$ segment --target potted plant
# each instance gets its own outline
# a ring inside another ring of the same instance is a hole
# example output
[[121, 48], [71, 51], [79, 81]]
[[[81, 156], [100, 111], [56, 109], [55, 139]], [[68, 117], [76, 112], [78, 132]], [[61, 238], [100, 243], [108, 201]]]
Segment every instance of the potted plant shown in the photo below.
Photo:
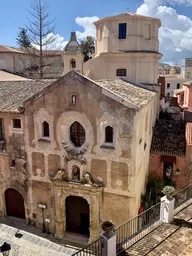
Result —
[[172, 198], [173, 193], [174, 195], [175, 189], [175, 188], [171, 186], [165, 186], [162, 191], [163, 193], [167, 198], [167, 199], [171, 200]]
[[105, 221], [104, 223], [103, 221], [102, 228], [104, 232], [104, 236], [108, 238], [108, 239], [114, 235], [115, 231], [115, 226], [113, 222], [111, 221]]

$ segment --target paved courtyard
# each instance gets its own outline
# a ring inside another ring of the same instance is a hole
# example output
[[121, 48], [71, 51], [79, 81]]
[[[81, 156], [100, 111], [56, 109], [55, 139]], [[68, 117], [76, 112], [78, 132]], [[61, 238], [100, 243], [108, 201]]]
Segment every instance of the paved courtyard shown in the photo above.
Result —
[[11, 246], [10, 256], [36, 256], [34, 255], [43, 256], [53, 256], [51, 255], [58, 256], [67, 256], [71, 255], [76, 252], [75, 251], [74, 249], [68, 247], [62, 246], [47, 239], [30, 233], [23, 230], [19, 230], [19, 234], [22, 234], [22, 237], [20, 238], [15, 237], [15, 235], [18, 231], [18, 229], [4, 224], [0, 223], [0, 245], [1, 245], [5, 242], [6, 242], [12, 245]]
[[142, 239], [136, 243], [131, 246], [127, 251], [127, 255], [132, 256], [146, 256], [144, 255], [151, 256], [192, 256], [192, 205], [190, 205], [184, 209], [175, 216], [174, 224], [163, 224], [147, 235]]

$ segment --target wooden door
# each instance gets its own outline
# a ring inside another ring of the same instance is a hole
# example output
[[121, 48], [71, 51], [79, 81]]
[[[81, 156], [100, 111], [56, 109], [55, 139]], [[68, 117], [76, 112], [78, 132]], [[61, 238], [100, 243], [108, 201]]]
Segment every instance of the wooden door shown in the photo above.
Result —
[[89, 235], [89, 221], [90, 223], [89, 216], [89, 205], [86, 200], [81, 197], [72, 196], [68, 196], [66, 200], [66, 230], [70, 232], [82, 234], [87, 235]]
[[7, 215], [16, 217], [25, 219], [25, 213], [24, 200], [20, 193], [17, 191], [13, 189], [8, 189], [5, 191], [5, 195], [6, 209]]

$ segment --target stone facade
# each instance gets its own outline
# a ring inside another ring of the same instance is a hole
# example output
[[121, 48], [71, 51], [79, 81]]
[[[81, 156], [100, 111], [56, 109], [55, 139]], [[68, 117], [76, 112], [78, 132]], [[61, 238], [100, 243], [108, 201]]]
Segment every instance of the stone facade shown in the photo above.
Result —
[[[6, 216], [6, 203], [5, 192], [7, 188], [12, 188], [20, 192], [24, 200], [25, 208], [25, 215], [27, 222], [38, 227], [42, 227], [43, 219], [42, 211], [38, 204], [47, 206], [43, 213], [45, 219], [50, 219], [49, 227], [51, 232], [55, 233], [57, 237], [64, 236], [66, 229], [66, 199], [70, 196], [85, 198], [89, 206], [89, 226], [90, 242], [99, 236], [100, 224], [109, 218], [117, 225], [136, 215], [140, 204], [140, 195], [144, 190], [145, 182], [148, 171], [150, 142], [152, 137], [152, 126], [155, 121], [157, 109], [157, 94], [135, 86], [133, 90], [139, 90], [146, 93], [145, 100], [138, 104], [138, 109], [133, 105], [126, 106], [126, 100], [119, 101], [118, 97], [104, 90], [97, 84], [75, 72], [71, 71], [61, 79], [48, 86], [23, 103], [24, 112], [19, 114], [1, 114], [0, 118], [4, 118], [6, 147], [6, 151], [0, 152], [1, 170], [3, 184], [1, 188], [1, 204], [2, 214]], [[85, 130], [85, 140], [82, 146], [75, 148], [70, 138], [70, 127], [75, 122], [79, 122]], [[105, 143], [105, 130], [107, 126], [113, 127], [113, 143]], [[49, 124], [49, 136], [45, 137], [42, 133], [43, 125], [45, 121]], [[17, 117], [21, 120], [21, 128], [17, 129], [13, 128], [13, 119]], [[74, 180], [74, 167], [79, 170], [79, 181]], [[72, 98], [75, 94], [75, 101], [72, 105]], [[11, 166], [12, 160], [15, 160], [15, 166]]]

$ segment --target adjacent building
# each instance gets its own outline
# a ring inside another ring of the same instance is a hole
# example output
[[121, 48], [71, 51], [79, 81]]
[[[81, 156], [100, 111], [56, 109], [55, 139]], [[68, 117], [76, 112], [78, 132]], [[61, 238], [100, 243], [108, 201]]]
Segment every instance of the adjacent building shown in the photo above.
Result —
[[[0, 46], [0, 70], [2, 70], [25, 77], [34, 79], [39, 78], [39, 52], [38, 50], [29, 48], [30, 49], [23, 49], [15, 48], [8, 46]], [[46, 50], [44, 51], [43, 52], [43, 78], [58, 78], [62, 76], [64, 67], [63, 58], [63, 51], [55, 50]]]

